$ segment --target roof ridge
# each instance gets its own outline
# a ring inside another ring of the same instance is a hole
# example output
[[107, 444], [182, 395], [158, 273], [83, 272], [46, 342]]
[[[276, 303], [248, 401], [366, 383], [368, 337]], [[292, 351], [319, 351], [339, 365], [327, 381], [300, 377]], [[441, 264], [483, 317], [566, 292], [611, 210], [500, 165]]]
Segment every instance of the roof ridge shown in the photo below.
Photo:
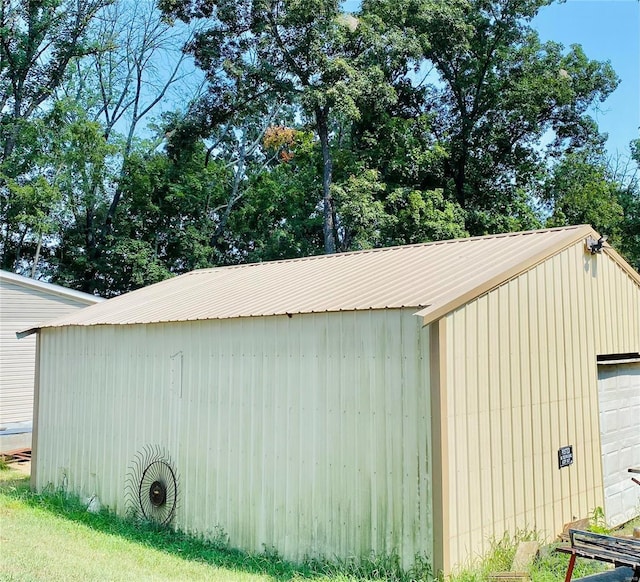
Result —
[[374, 248], [328, 254], [321, 254], [283, 259], [261, 261], [231, 265], [224, 265], [199, 269], [185, 273], [180, 276], [206, 274], [216, 271], [251, 268], [269, 265], [318, 260], [327, 260], [366, 254], [370, 254], [443, 245], [458, 244], [474, 241], [541, 234], [552, 232], [586, 229], [593, 230], [589, 224], [580, 224], [523, 231], [515, 231], [442, 240]]

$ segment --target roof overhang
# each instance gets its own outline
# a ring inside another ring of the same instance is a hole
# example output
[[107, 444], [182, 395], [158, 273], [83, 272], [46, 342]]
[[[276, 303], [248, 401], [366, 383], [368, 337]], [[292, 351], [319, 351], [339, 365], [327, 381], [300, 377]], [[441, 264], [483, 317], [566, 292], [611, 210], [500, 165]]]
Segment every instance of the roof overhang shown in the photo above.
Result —
[[[415, 315], [423, 318], [423, 325], [426, 326], [462, 306], [526, 272], [532, 269], [549, 258], [580, 242], [585, 242], [588, 237], [601, 237], [590, 225], [584, 225], [583, 227], [574, 231], [573, 236], [562, 241], [554, 247], [547, 248], [495, 276], [486, 279], [476, 286], [472, 286], [447, 301], [432, 304], [415, 313]], [[633, 269], [611, 246], [605, 243], [602, 250], [608, 256], [615, 262], [640, 286], [640, 274]]]

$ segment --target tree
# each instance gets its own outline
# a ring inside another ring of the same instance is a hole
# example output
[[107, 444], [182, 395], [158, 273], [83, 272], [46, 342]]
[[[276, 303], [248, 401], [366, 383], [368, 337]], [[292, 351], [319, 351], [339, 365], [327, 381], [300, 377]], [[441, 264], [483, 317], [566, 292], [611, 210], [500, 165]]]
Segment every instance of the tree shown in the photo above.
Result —
[[99, 50], [87, 38], [87, 30], [93, 18], [111, 0], [31, 0], [27, 2], [3, 0], [0, 7], [0, 221], [2, 225], [2, 237], [0, 241], [0, 265], [6, 269], [19, 268], [25, 246], [35, 229], [38, 242], [46, 228], [44, 218], [50, 212], [47, 208], [56, 197], [55, 188], [44, 173], [47, 166], [41, 152], [48, 149], [46, 140], [52, 137], [46, 116], [51, 107], [51, 99], [62, 83], [72, 60]]
[[[17, 267], [16, 258], [20, 257], [25, 268], [29, 262], [25, 251], [31, 252], [34, 275], [38, 267], [55, 279], [58, 271], [66, 273], [65, 280], [81, 290], [92, 292], [99, 288], [104, 264], [103, 256], [116, 241], [112, 233], [123, 191], [121, 187], [129, 158], [137, 150], [154, 151], [164, 139], [164, 131], [148, 130], [145, 126], [153, 114], [161, 113], [171, 92], [178, 89], [193, 70], [185, 67], [188, 58], [179, 48], [189, 37], [189, 31], [163, 21], [160, 13], [151, 2], [131, 2], [127, 0], [108, 0], [92, 17], [83, 30], [82, 42], [92, 50], [70, 49], [64, 75], [29, 120], [20, 119], [13, 124], [21, 128], [13, 148], [13, 154], [0, 168], [6, 178], [24, 186], [36, 179], [41, 180], [33, 195], [43, 194], [41, 206], [51, 198], [43, 187], [43, 180], [58, 193], [56, 204], [47, 209], [47, 215], [57, 220], [42, 257], [32, 242], [41, 238], [24, 215], [14, 188], [5, 187], [2, 208], [4, 216], [12, 219], [3, 233], [3, 253], [5, 268]], [[75, 249], [74, 253], [64, 252], [70, 245]], [[77, 133], [70, 137], [71, 129]]]
[[[617, 79], [610, 65], [588, 60], [579, 46], [573, 46], [566, 53], [558, 43], [542, 43], [530, 26], [531, 21], [541, 7], [550, 4], [551, 0], [422, 0], [404, 2], [405, 9], [394, 8], [387, 0], [367, 0], [362, 8], [387, 15], [396, 26], [418, 39], [425, 62], [434, 66], [440, 79], [427, 95], [437, 116], [433, 126], [438, 140], [447, 150], [444, 168], [444, 187], [446, 196], [456, 200], [467, 213], [467, 226], [474, 235], [521, 226], [520, 215], [526, 225], [537, 222], [533, 212], [523, 212], [522, 200], [535, 193], [539, 173], [544, 170], [545, 159], [576, 148], [598, 137], [595, 125], [586, 113], [597, 100], [604, 100], [617, 84]], [[556, 138], [545, 153], [540, 146], [542, 138], [551, 132]], [[503, 220], [503, 216], [516, 218], [515, 223]]]
[[640, 190], [638, 186], [636, 162], [633, 157], [638, 155], [632, 144], [632, 157], [628, 163], [612, 165], [607, 160], [602, 149], [594, 148], [587, 148], [568, 154], [554, 166], [545, 185], [545, 198], [552, 213], [546, 223], [550, 226], [585, 223], [591, 224], [601, 234], [607, 235], [609, 243], [619, 250], [634, 267], [640, 270]]
[[94, 52], [96, 48], [86, 39], [86, 31], [98, 11], [111, 0], [32, 0], [25, 2], [3, 0], [0, 7], [0, 109], [3, 146], [1, 153], [3, 163], [10, 157], [16, 144], [21, 121], [29, 120], [55, 92], [62, 82], [70, 62], [74, 59]]
[[199, 66], [206, 72], [210, 90], [207, 106], [210, 127], [228, 119], [250, 104], [258, 104], [268, 95], [279, 94], [287, 101], [299, 105], [303, 116], [313, 121], [313, 128], [318, 138], [322, 157], [322, 202], [324, 249], [326, 253], [336, 252], [336, 210], [332, 194], [333, 162], [330, 140], [332, 115], [358, 117], [357, 98], [372, 86], [371, 81], [379, 78], [373, 72], [375, 63], [361, 59], [363, 38], [358, 37], [358, 20], [342, 14], [338, 0], [315, 0], [311, 3], [298, 0], [270, 0], [262, 2], [221, 0], [213, 2], [202, 0], [165, 0], [160, 4], [168, 14], [186, 20], [203, 16], [209, 19], [209, 26], [197, 35], [188, 48], [194, 55]]

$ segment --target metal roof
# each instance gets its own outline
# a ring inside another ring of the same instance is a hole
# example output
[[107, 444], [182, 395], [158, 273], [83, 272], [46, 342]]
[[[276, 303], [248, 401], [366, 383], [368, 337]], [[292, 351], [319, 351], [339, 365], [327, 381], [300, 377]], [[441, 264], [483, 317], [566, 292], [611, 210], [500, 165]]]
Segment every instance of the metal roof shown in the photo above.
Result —
[[104, 298], [71, 289], [58, 285], [45, 282], [16, 274], [8, 271], [0, 270], [0, 281], [4, 281], [25, 287], [41, 291], [50, 294], [73, 299], [87, 304], [88, 305], [104, 301]]
[[[590, 226], [580, 225], [559, 228], [494, 235], [304, 258], [198, 270], [134, 291], [42, 325], [46, 327], [137, 324], [331, 312], [414, 307], [426, 324], [538, 264], [547, 258], [589, 236], [598, 236]], [[38, 330], [34, 328], [24, 331], [22, 336]]]

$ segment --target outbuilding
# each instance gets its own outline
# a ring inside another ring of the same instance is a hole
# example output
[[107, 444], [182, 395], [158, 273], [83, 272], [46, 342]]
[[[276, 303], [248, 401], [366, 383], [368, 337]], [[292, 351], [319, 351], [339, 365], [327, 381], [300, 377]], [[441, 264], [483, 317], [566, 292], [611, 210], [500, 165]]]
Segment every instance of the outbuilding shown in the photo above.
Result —
[[15, 334], [27, 327], [31, 327], [49, 319], [55, 319], [101, 301], [103, 299], [91, 295], [5, 271], [0, 270], [0, 453], [14, 450], [30, 448], [33, 411], [35, 356], [36, 337], [18, 341]]
[[110, 300], [37, 328], [39, 349], [33, 486], [39, 490], [50, 485], [92, 496], [119, 513], [130, 512], [206, 536], [225, 531], [232, 545], [256, 552], [271, 547], [290, 559], [398, 553], [405, 565], [425, 554], [437, 569], [448, 571], [487, 549], [489, 538], [522, 529], [535, 529], [552, 540], [566, 524], [603, 508], [612, 524], [638, 514], [638, 493], [626, 470], [640, 462], [640, 276], [590, 226], [575, 226], [195, 271]]

